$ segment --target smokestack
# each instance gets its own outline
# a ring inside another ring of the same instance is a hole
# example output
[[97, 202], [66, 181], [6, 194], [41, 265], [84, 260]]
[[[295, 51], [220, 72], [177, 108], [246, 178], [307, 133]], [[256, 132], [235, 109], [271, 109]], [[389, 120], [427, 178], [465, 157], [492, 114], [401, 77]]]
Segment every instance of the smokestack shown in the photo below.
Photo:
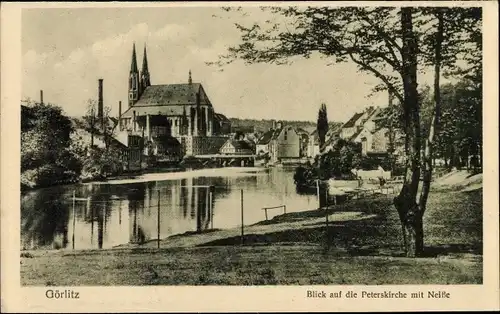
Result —
[[121, 123], [122, 107], [122, 103], [123, 102], [119, 101], [119, 106], [118, 111], [119, 109], [118, 115], [119, 129], [121, 132]]
[[272, 129], [275, 130], [276, 128], [276, 122], [273, 118], [272, 123]]
[[389, 89], [388, 94], [388, 102], [389, 106], [392, 106], [393, 102], [393, 98], [394, 96], [393, 94]]
[[43, 90], [40, 90], [40, 103], [43, 104]]
[[104, 116], [103, 109], [103, 79], [99, 79], [98, 82], [98, 117], [101, 121], [101, 124], [103, 121], [103, 114]]

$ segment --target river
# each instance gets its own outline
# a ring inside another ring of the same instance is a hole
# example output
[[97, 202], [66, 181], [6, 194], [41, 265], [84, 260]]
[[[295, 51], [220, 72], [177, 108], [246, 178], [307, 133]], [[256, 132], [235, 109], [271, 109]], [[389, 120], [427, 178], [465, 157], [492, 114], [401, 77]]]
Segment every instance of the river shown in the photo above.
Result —
[[[243, 219], [246, 226], [266, 219], [263, 207], [286, 205], [286, 212], [293, 212], [317, 208], [317, 201], [315, 195], [301, 195], [296, 192], [293, 180], [293, 169], [286, 168], [254, 169], [223, 168], [198, 170], [176, 173], [152, 174], [133, 179], [52, 187], [25, 192], [21, 197], [21, 249], [104, 249], [128, 243], [143, 243], [158, 238], [158, 225], [161, 239], [177, 234], [207, 230], [212, 228], [221, 229], [237, 227], [241, 225], [241, 193], [243, 189]], [[268, 210], [269, 219], [284, 212], [282, 208]], [[214, 186], [212, 194], [206, 186]]]

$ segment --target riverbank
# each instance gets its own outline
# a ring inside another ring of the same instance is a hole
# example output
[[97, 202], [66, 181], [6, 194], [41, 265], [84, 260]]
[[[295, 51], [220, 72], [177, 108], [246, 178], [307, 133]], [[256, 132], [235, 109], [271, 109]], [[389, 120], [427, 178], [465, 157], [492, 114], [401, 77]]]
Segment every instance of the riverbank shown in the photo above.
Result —
[[[270, 220], [245, 227], [244, 245], [241, 245], [240, 229], [214, 230], [200, 234], [187, 234], [170, 237], [161, 241], [159, 251], [155, 240], [143, 245], [127, 245], [108, 250], [72, 251], [23, 251], [21, 259], [21, 281], [23, 285], [194, 285], [335, 284], [482, 284], [482, 188], [466, 191], [434, 191], [430, 194], [428, 210], [424, 218], [426, 258], [403, 258], [399, 220], [392, 204], [392, 198], [385, 195], [350, 201], [344, 204], [321, 209], [279, 215]], [[327, 228], [324, 220], [327, 214], [329, 222]]]

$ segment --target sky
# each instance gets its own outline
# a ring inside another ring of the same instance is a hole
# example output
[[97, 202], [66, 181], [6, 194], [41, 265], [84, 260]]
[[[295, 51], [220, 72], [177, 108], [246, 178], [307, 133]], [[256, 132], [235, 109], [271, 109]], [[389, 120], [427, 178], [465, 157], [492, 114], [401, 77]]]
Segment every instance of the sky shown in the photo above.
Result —
[[128, 76], [130, 68], [133, 42], [136, 44], [139, 70], [142, 64], [143, 50], [146, 44], [152, 84], [187, 83], [189, 69], [194, 82], [202, 83], [216, 111], [230, 117], [264, 119], [301, 120], [316, 121], [319, 104], [326, 103], [330, 121], [347, 121], [353, 114], [371, 106], [387, 106], [387, 94], [382, 92], [373, 97], [367, 98], [378, 80], [372, 76], [358, 72], [355, 64], [347, 63], [326, 66], [330, 61], [317, 57], [306, 59], [299, 58], [291, 65], [276, 65], [262, 64], [246, 65], [240, 60], [221, 69], [205, 63], [217, 61], [218, 56], [227, 52], [227, 48], [240, 42], [240, 34], [233, 22], [256, 21], [265, 19], [256, 8], [248, 9], [250, 14], [242, 18], [239, 13], [225, 13], [220, 8], [208, 7], [195, 7], [181, 8], [164, 7], [160, 8], [76, 8], [24, 9], [22, 13], [22, 97], [39, 101], [40, 90], [44, 90], [44, 101], [59, 105], [69, 116], [80, 116], [84, 114], [87, 100], [97, 98], [99, 77], [104, 80], [104, 105], [111, 107], [113, 116], [118, 114], [118, 102], [122, 101], [123, 112], [127, 107]]

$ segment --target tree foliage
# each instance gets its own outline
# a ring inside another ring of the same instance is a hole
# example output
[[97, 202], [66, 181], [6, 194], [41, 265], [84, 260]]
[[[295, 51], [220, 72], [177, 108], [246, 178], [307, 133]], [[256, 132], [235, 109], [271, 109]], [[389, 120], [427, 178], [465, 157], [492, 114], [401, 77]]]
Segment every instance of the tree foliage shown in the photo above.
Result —
[[61, 108], [50, 104], [30, 103], [26, 106], [22, 107], [22, 114], [21, 118], [23, 127], [21, 134], [21, 180], [23, 185], [29, 187], [59, 182], [68, 182], [76, 179], [81, 168], [81, 165], [77, 158], [70, 149], [71, 140], [70, 135], [73, 130], [73, 125], [71, 120], [64, 115]]
[[318, 112], [317, 124], [317, 128], [319, 143], [320, 150], [322, 150], [325, 143], [326, 137], [326, 135], [329, 129], [327, 110], [326, 105], [323, 103], [320, 108]]
[[[308, 58], [315, 53], [333, 60], [332, 64], [349, 61], [355, 63], [360, 71], [369, 74], [381, 80], [373, 92], [388, 91], [398, 99], [401, 110], [401, 126], [405, 136], [405, 179], [402, 190], [393, 201], [401, 220], [406, 252], [410, 257], [423, 253], [423, 219], [432, 173], [432, 150], [435, 131], [439, 125], [441, 101], [439, 88], [442, 67], [451, 73], [470, 72], [477, 79], [481, 73], [479, 68], [481, 51], [480, 33], [481, 9], [461, 7], [440, 8], [384, 7], [270, 7], [262, 9], [274, 13], [275, 19], [269, 19], [263, 26], [256, 23], [250, 26], [235, 24], [241, 32], [241, 44], [228, 48], [228, 54], [222, 56], [215, 64], [222, 65], [241, 59], [248, 63], [262, 62], [280, 64], [287, 64], [296, 56]], [[426, 65], [434, 66], [435, 77], [434, 88], [434, 115], [428, 128], [423, 128], [421, 122], [421, 108], [422, 98], [418, 90], [418, 74], [426, 69]], [[424, 176], [422, 193], [419, 201], [417, 197], [422, 172]]]

